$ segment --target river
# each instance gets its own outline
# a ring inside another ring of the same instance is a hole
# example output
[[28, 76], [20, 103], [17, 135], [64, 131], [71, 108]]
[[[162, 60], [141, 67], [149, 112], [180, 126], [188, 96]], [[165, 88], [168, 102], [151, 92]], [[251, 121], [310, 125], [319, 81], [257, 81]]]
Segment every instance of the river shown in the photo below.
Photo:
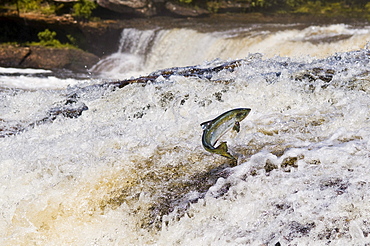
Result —
[[[370, 243], [370, 52], [366, 44], [370, 37], [370, 27], [365, 24], [312, 25], [297, 23], [293, 24], [249, 24], [223, 27], [219, 30], [214, 26], [141, 29], [129, 28], [123, 29], [118, 51], [106, 57], [83, 75], [63, 74], [50, 70], [0, 68], [0, 245], [365, 245]], [[251, 113], [240, 124], [240, 132], [230, 131], [222, 137], [237, 160], [237, 165], [221, 156], [207, 152], [201, 144], [202, 129], [200, 124], [238, 106], [251, 108]], [[112, 86], [118, 80], [131, 82], [121, 88]]]

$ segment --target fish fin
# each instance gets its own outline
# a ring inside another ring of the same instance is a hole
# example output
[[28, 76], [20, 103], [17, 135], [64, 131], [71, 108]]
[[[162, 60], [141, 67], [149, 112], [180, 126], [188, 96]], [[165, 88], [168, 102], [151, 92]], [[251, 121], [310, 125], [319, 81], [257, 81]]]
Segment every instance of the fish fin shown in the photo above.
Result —
[[217, 149], [217, 153], [225, 157], [235, 160], [235, 157], [231, 155], [228, 151], [228, 147], [226, 142], [222, 142], [216, 149]]
[[212, 120], [210, 121], [204, 122], [200, 124], [203, 130], [208, 128], [209, 126], [212, 122]]
[[235, 122], [234, 127], [233, 125], [233, 130], [235, 130], [237, 132], [241, 131], [240, 130], [240, 123], [239, 122]]

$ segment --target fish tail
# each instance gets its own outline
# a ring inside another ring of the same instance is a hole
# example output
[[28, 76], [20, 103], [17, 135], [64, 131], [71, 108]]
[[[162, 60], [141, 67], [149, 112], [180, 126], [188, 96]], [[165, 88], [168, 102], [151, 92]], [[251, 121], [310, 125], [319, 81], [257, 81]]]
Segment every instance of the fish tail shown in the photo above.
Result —
[[222, 155], [222, 156], [235, 160], [237, 159], [228, 152], [228, 147], [226, 143], [227, 142], [222, 142], [216, 149], [218, 154]]

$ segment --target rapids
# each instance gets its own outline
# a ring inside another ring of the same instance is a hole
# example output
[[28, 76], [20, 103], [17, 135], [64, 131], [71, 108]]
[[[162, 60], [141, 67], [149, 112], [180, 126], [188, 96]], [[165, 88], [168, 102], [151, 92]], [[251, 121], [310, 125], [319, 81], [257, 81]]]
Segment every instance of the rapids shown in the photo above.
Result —
[[245, 25], [235, 28], [227, 27], [227, 29], [207, 32], [204, 27], [196, 29], [184, 28], [174, 28], [170, 29], [162, 28], [147, 30], [141, 30], [133, 28], [123, 29], [118, 51], [102, 60], [92, 70], [102, 72], [105, 77], [118, 78], [142, 75], [161, 69], [178, 66], [189, 66], [219, 59], [225, 60], [230, 59], [241, 59], [252, 53], [262, 53], [266, 57], [280, 56], [285, 57], [298, 57], [309, 56], [321, 58], [340, 52], [359, 49], [364, 47], [370, 39], [370, 30], [368, 26], [357, 26], [341, 24], [322, 26], [295, 24], [288, 25], [272, 24], [255, 24], [251, 25]]
[[[293, 28], [271, 32], [270, 28], [256, 32], [249, 28], [207, 33], [189, 29], [157, 30], [123, 30], [119, 51], [98, 63], [91, 74], [101, 72], [100, 77], [82, 78], [59, 78], [51, 71], [40, 70], [2, 69], [0, 73], [0, 216], [0, 245], [364, 245], [370, 241], [370, 52], [365, 45], [369, 34], [368, 27], [353, 27], [344, 25], [312, 26], [297, 30]], [[233, 168], [227, 159], [203, 150], [201, 143], [201, 123], [237, 106], [252, 108], [251, 113], [240, 124], [240, 133], [227, 133], [222, 139], [238, 159], [238, 165]]]

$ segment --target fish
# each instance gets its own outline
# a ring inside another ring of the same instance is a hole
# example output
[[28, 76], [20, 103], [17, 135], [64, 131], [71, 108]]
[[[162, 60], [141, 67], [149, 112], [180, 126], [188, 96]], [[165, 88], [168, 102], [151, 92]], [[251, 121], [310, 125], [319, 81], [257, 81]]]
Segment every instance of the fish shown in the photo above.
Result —
[[214, 146], [217, 142], [225, 133], [231, 129], [235, 130], [236, 132], [240, 132], [240, 122], [247, 117], [251, 110], [250, 108], [237, 108], [228, 111], [220, 115], [214, 119], [209, 121], [204, 122], [200, 124], [203, 130], [202, 140], [202, 144], [205, 150], [209, 152], [218, 154], [227, 158], [234, 160], [236, 160], [236, 158], [228, 152], [227, 142], [221, 142], [221, 144], [216, 147]]

